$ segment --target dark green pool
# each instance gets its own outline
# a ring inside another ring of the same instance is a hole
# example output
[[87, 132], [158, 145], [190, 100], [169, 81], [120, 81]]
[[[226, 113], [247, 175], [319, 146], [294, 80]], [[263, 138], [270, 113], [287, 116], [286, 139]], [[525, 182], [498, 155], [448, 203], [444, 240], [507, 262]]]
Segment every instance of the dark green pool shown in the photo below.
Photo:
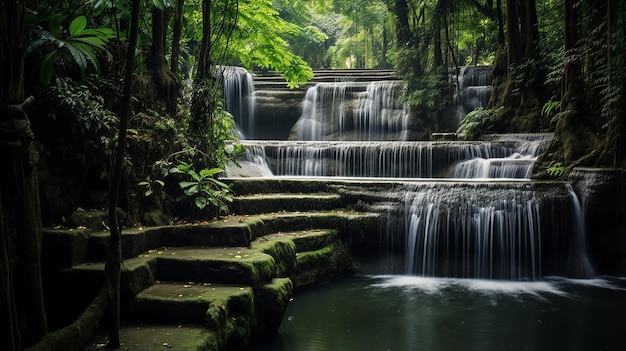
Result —
[[626, 350], [626, 279], [610, 277], [588, 280], [574, 280], [555, 277], [539, 282], [510, 282], [482, 280], [389, 276], [358, 276], [297, 294], [287, 309], [277, 339], [271, 344], [252, 347], [253, 351], [270, 350], [300, 351], [365, 350], [465, 350]]

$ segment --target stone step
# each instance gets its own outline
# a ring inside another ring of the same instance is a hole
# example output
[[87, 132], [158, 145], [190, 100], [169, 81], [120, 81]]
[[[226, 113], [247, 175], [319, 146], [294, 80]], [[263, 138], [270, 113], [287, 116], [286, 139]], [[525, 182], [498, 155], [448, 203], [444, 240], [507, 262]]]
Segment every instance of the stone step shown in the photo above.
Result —
[[[151, 250], [159, 251], [164, 247], [200, 246], [205, 247], [247, 247], [255, 238], [272, 233], [324, 228], [337, 228], [347, 239], [368, 229], [374, 230], [380, 215], [375, 213], [366, 213], [338, 210], [330, 211], [288, 212], [267, 213], [256, 215], [232, 215], [219, 220], [203, 223], [144, 228], [130, 228], [122, 230], [122, 257], [128, 260]], [[103, 261], [106, 255], [109, 232], [90, 233], [85, 230], [61, 230], [45, 229], [43, 242], [46, 254], [42, 263], [53, 262], [55, 266], [50, 268], [56, 270], [73, 266], [83, 262]], [[330, 199], [335, 195], [328, 195]]]
[[[122, 321], [120, 329], [120, 339], [124, 345], [118, 350], [131, 351], [164, 350], [174, 350], [197, 351], [219, 350], [216, 342], [217, 336], [215, 331], [209, 330], [203, 325], [193, 325], [140, 323], [132, 321]], [[104, 349], [108, 339], [108, 334], [106, 330], [99, 330], [86, 347], [82, 351], [100, 351]]]
[[280, 277], [292, 277], [296, 274], [297, 262], [297, 255], [302, 252], [320, 249], [333, 243], [338, 240], [338, 234], [336, 230], [332, 229], [323, 229], [319, 230], [306, 230], [290, 232], [282, 232], [269, 234], [259, 238], [251, 243], [251, 247], [267, 254], [274, 258], [276, 265], [276, 274]]
[[[207, 247], [170, 247], [157, 250], [150, 250], [134, 258], [123, 260], [122, 281], [122, 289], [125, 296], [134, 296], [155, 281], [206, 282], [229, 284], [260, 285], [270, 281], [275, 275], [276, 269], [274, 259], [269, 255], [256, 250], [244, 247], [225, 247], [221, 248]], [[96, 292], [104, 278], [104, 262], [91, 262], [77, 265], [63, 271], [61, 275], [63, 283], [74, 286], [92, 287]]]
[[201, 282], [210, 282], [230, 284], [258, 285], [269, 281], [276, 276], [276, 267], [274, 259], [270, 255], [244, 247], [202, 248], [178, 247], [180, 248], [169, 248], [157, 257], [156, 279], [166, 281]]
[[297, 254], [296, 273], [293, 279], [294, 285], [297, 289], [312, 285], [316, 285], [327, 282], [340, 275], [350, 272], [353, 269], [349, 262], [344, 262], [342, 254], [339, 247], [340, 243], [334, 243], [317, 250], [301, 252]]
[[[209, 284], [161, 283], [152, 286], [140, 293], [135, 300], [125, 308], [120, 332], [121, 338], [124, 342], [123, 350], [130, 351], [168, 349], [181, 350], [203, 350], [208, 351], [245, 349], [250, 342], [262, 342], [276, 334], [284, 312], [293, 292], [293, 283], [288, 279], [274, 279], [271, 283], [256, 287]], [[92, 342], [85, 350], [93, 351], [98, 350], [106, 343], [106, 332], [102, 331], [96, 335]]]
[[337, 230], [333, 229], [319, 229], [315, 230], [305, 230], [289, 232], [280, 232], [266, 235], [255, 240], [251, 243], [251, 246], [265, 252], [264, 247], [276, 241], [289, 240], [293, 242], [295, 246], [295, 252], [299, 253], [307, 251], [314, 251], [320, 249], [329, 245], [338, 239], [339, 235]]
[[126, 310], [123, 319], [161, 323], [196, 324], [209, 325], [213, 327], [224, 324], [230, 316], [250, 315], [253, 310], [253, 288], [243, 285], [229, 285], [206, 283], [159, 282], [140, 292]]
[[296, 193], [256, 193], [258, 194], [244, 195], [235, 197], [230, 208], [232, 213], [243, 214], [255, 214], [281, 211], [290, 211], [331, 210], [342, 206], [341, 196], [336, 194], [320, 193], [294, 194]]

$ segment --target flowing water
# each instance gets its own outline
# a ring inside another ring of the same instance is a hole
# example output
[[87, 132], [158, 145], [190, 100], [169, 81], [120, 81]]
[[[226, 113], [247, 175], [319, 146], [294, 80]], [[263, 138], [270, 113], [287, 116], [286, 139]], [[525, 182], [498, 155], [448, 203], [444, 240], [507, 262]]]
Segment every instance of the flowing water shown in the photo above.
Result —
[[[362, 274], [318, 288], [298, 293], [288, 308], [276, 341], [252, 350], [605, 350], [626, 350], [622, 319], [626, 312], [626, 280], [617, 278], [596, 278], [586, 248], [585, 208], [570, 184], [530, 182], [533, 164], [551, 140], [553, 134], [514, 134], [489, 136], [482, 141], [405, 141], [409, 112], [405, 105], [397, 101], [402, 88], [398, 81], [320, 83], [307, 91], [302, 113], [295, 127], [299, 141], [241, 141], [247, 151], [239, 160], [240, 167], [232, 165], [226, 168], [229, 177], [326, 177], [335, 183], [338, 176], [360, 184], [336, 187], [352, 198], [367, 195], [359, 206], [383, 214], [376, 251], [356, 256]], [[491, 90], [489, 70], [485, 68], [467, 68], [459, 76], [458, 104], [464, 112], [487, 104]], [[237, 74], [237, 84], [225, 84], [225, 90], [242, 101], [247, 101], [243, 93], [244, 74]], [[248, 139], [253, 138], [254, 119], [240, 116], [238, 124]], [[378, 184], [367, 188], [372, 179], [402, 183], [390, 188]], [[564, 276], [590, 279], [569, 279], [556, 276]]]
[[460, 350], [464, 351], [507, 350], [560, 350], [577, 351], [626, 349], [626, 339], [623, 334], [623, 317], [626, 313], [626, 281], [622, 279], [606, 278], [588, 280], [576, 280], [552, 277], [540, 282], [517, 282], [465, 279], [430, 278], [410, 276], [356, 276], [322, 287], [308, 290], [298, 294], [288, 306], [275, 342], [251, 347], [252, 351], [359, 351]]
[[255, 127], [254, 114], [255, 105], [254, 92], [254, 84], [252, 75], [244, 68], [232, 66], [222, 66], [220, 68], [222, 77], [225, 103], [225, 109], [234, 116], [240, 139], [254, 139], [254, 131]]
[[402, 88], [401, 81], [391, 81], [319, 83], [308, 89], [303, 103], [302, 114], [296, 125], [298, 140], [316, 141], [333, 140], [405, 140], [409, 114], [408, 104], [399, 102]]
[[[276, 176], [326, 176], [349, 177], [422, 178], [480, 178], [529, 179], [534, 162], [552, 138], [552, 134], [516, 134], [504, 136], [490, 136], [494, 140], [478, 141], [415, 141], [411, 142], [389, 141], [241, 141], [247, 149], [253, 149], [255, 158], [251, 159], [249, 154], [243, 155], [239, 161], [251, 162], [264, 169], [268, 169]], [[238, 171], [233, 164], [227, 171], [234, 173]]]

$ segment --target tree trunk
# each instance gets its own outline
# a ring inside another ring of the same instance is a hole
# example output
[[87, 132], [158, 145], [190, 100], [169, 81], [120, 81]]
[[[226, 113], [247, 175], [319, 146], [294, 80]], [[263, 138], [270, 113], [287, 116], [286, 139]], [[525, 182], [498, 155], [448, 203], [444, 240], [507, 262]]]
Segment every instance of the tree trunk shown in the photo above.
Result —
[[133, 0], [132, 7], [132, 16], [129, 40], [129, 47], [126, 59], [126, 66], [123, 95], [121, 103], [119, 128], [118, 133], [118, 142], [115, 154], [115, 163], [109, 196], [108, 214], [110, 226], [110, 239], [105, 268], [106, 280], [105, 289], [111, 289], [111, 299], [109, 305], [109, 338], [107, 347], [111, 349], [120, 347], [119, 329], [120, 325], [120, 294], [121, 256], [121, 230], [118, 224], [117, 211], [117, 204], [123, 171], [123, 166], [126, 144], [127, 129], [131, 111], [132, 84], [134, 64], [134, 53], [137, 45], [140, 0]]
[[43, 292], [40, 261], [42, 240], [38, 184], [36, 169], [38, 158], [30, 125], [22, 104], [24, 100], [24, 72], [23, 53], [25, 40], [24, 23], [25, 6], [23, 1], [5, 0], [0, 3], [0, 125], [3, 129], [0, 133], [0, 162], [3, 166], [4, 171], [0, 173], [0, 236], [2, 272], [0, 279], [0, 312], [3, 323], [2, 334], [3, 349], [18, 350], [35, 343], [48, 331], [43, 301]]
[[502, 11], [502, 0], [497, 0], [496, 5], [496, 13], [498, 28], [498, 43], [499, 45], [503, 45], [505, 44], [504, 23]]
[[398, 48], [409, 47], [413, 44], [412, 35], [410, 30], [409, 19], [408, 15], [409, 13], [408, 5], [406, 0], [396, 0], [395, 8], [394, 11], [397, 19], [397, 23], [396, 27], [397, 35]]
[[518, 41], [519, 33], [519, 26], [518, 17], [516, 9], [518, 1], [516, 0], [507, 0], [507, 28], [508, 50], [507, 54], [508, 60], [508, 67], [515, 66], [519, 64], [518, 54], [519, 52], [519, 45]]
[[170, 68], [174, 75], [178, 76], [179, 66], [178, 62], [180, 55], [180, 42], [182, 30], [182, 26], [184, 9], [184, 0], [177, 0], [176, 6], [176, 10], [174, 20], [173, 34], [172, 39], [172, 46]]
[[153, 32], [151, 53], [150, 70], [154, 84], [155, 84], [159, 98], [165, 101], [166, 105], [170, 110], [175, 106], [179, 91], [182, 86], [177, 76], [168, 68], [165, 58], [165, 47], [164, 43], [166, 24], [164, 20], [164, 12], [155, 6], [152, 6], [152, 32]]

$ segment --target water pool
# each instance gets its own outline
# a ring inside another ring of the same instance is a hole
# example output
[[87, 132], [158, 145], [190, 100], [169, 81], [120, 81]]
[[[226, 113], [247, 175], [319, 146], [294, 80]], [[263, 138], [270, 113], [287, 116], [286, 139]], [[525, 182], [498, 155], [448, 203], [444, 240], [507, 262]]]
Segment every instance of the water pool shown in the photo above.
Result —
[[355, 276], [321, 287], [298, 293], [288, 307], [276, 339], [273, 343], [251, 347], [255, 351], [271, 351], [393, 350], [619, 350], [626, 350], [626, 279], [613, 277], [585, 280], [579, 280], [551, 277], [539, 282], [515, 282], [487, 280], [433, 278], [393, 275]]

